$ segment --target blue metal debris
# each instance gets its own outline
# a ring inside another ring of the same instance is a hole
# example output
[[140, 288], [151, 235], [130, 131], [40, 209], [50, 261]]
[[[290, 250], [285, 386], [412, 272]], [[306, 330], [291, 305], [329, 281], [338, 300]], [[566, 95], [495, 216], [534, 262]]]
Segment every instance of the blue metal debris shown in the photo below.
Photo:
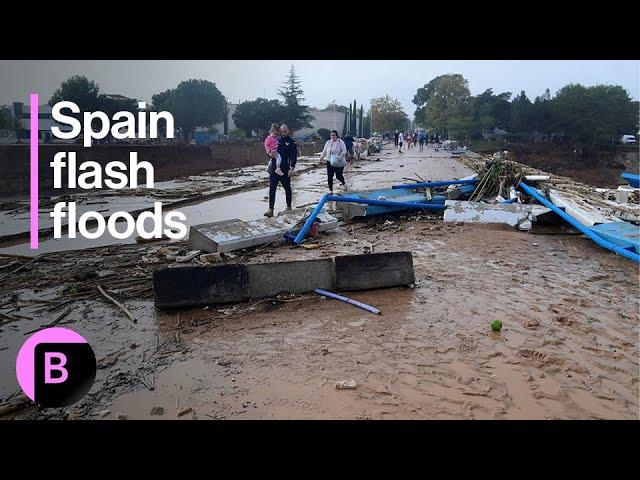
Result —
[[441, 210], [445, 209], [444, 203], [447, 196], [441, 196], [437, 199], [432, 198], [431, 203], [425, 200], [421, 202], [408, 202], [381, 200], [370, 198], [363, 198], [351, 196], [324, 195], [294, 239], [295, 244], [300, 244], [305, 237], [312, 225], [316, 217], [322, 209], [327, 201], [357, 203], [385, 207], [391, 207], [396, 211], [412, 209]]
[[631, 186], [635, 188], [640, 188], [640, 175], [626, 172], [621, 174], [621, 178], [625, 179], [629, 184]]
[[634, 261], [640, 264], [640, 256], [639, 254], [621, 246], [604, 239], [602, 236], [595, 232], [590, 228], [585, 226], [561, 209], [555, 205], [546, 198], [536, 189], [521, 181], [518, 186], [523, 191], [551, 210], [581, 232], [591, 239], [600, 246], [626, 258]]
[[595, 225], [590, 229], [604, 239], [623, 248], [632, 250], [640, 254], [640, 227], [629, 222], [613, 222]]
[[454, 185], [474, 185], [478, 183], [478, 179], [469, 179], [451, 180], [443, 181], [425, 182], [409, 184], [401, 184], [392, 186], [392, 189], [406, 189], [427, 188], [431, 188]]

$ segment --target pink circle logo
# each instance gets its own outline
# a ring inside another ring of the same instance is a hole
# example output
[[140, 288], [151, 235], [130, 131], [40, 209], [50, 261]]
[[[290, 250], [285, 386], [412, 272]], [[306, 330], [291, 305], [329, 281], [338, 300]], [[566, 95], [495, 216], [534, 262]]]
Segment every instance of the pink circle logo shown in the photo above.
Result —
[[16, 373], [19, 384], [23, 391], [31, 400], [45, 407], [58, 407], [67, 406], [75, 403], [87, 394], [94, 383], [96, 371], [96, 361], [94, 352], [86, 340], [80, 335], [74, 331], [66, 328], [55, 327], [42, 330], [31, 335], [23, 344], [18, 354], [16, 362]]

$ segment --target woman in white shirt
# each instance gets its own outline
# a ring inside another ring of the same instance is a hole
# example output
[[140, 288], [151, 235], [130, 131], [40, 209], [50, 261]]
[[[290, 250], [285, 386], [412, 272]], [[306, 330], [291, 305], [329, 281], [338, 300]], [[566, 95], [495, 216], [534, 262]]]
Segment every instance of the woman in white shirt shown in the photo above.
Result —
[[403, 144], [404, 138], [403, 132], [400, 132], [399, 135], [398, 140], [398, 144], [399, 152], [402, 153]]
[[329, 194], [333, 194], [333, 180], [334, 174], [341, 183], [345, 191], [348, 189], [343, 174], [344, 168], [346, 165], [346, 157], [347, 149], [343, 140], [339, 138], [337, 130], [331, 130], [331, 138], [326, 143], [320, 157], [320, 162], [327, 157], [327, 177], [329, 190]]

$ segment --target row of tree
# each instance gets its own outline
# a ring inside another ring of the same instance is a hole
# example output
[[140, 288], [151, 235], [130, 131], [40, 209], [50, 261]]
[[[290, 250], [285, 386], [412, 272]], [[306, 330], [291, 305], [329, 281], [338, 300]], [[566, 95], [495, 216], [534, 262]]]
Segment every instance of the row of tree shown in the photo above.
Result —
[[552, 97], [548, 89], [540, 96], [531, 101], [523, 91], [512, 99], [510, 91], [496, 94], [490, 89], [474, 97], [470, 93], [467, 80], [460, 74], [450, 74], [437, 77], [418, 89], [412, 102], [417, 106], [414, 119], [417, 125], [436, 132], [465, 140], [478, 139], [496, 127], [509, 132], [516, 138], [521, 140], [552, 139], [561, 142], [568, 142], [579, 147], [586, 154], [595, 153], [601, 145], [614, 143], [624, 134], [635, 134], [638, 130], [638, 102], [631, 99], [628, 92], [622, 86], [604, 85], [586, 87], [579, 84], [569, 84], [562, 88]]
[[[210, 129], [220, 122], [224, 124], [224, 133], [228, 134], [228, 103], [226, 98], [213, 82], [205, 80], [190, 79], [180, 83], [174, 88], [163, 91], [152, 96], [152, 104], [146, 108], [157, 111], [168, 111], [172, 113], [177, 134], [185, 141], [189, 141], [198, 127]], [[255, 131], [263, 136], [272, 123], [287, 123], [292, 131], [311, 126], [310, 122], [315, 118], [309, 113], [309, 107], [304, 105], [303, 89], [292, 65], [282, 87], [278, 92], [283, 101], [260, 99], [250, 102], [244, 102], [238, 106], [233, 117], [238, 128], [248, 131]], [[76, 117], [80, 118], [84, 112], [102, 111], [111, 117], [118, 111], [127, 111], [133, 113], [139, 111], [138, 100], [120, 96], [104, 94], [96, 82], [80, 75], [75, 75], [64, 81], [54, 92], [48, 103], [52, 106], [59, 101], [71, 101], [77, 104], [80, 110]], [[17, 131], [21, 126], [12, 115], [8, 107], [0, 107], [0, 130]]]

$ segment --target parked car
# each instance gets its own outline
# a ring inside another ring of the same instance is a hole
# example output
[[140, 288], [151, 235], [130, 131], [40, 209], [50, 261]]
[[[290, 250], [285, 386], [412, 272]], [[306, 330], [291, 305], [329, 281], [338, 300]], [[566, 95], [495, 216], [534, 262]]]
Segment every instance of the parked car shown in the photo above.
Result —
[[633, 135], [623, 135], [621, 139], [620, 143], [625, 144], [636, 144], [637, 141], [635, 136]]

